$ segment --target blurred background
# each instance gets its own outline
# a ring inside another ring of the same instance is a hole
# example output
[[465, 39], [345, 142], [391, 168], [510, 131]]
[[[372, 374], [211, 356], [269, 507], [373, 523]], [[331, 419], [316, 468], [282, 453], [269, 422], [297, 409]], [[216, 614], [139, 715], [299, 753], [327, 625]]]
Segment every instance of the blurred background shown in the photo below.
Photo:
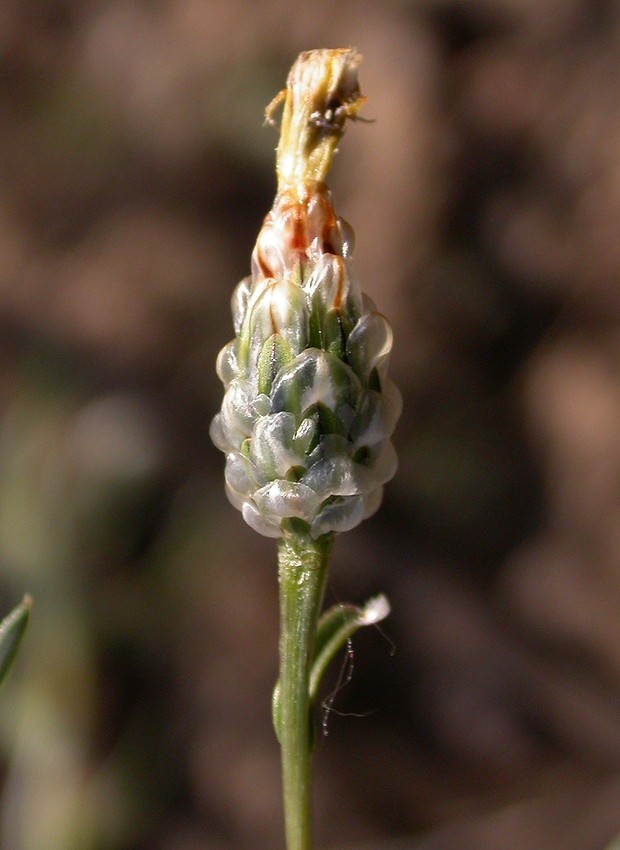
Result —
[[405, 411], [395, 437], [401, 468], [378, 515], [337, 543], [327, 601], [361, 601], [383, 589], [394, 605], [382, 631], [369, 629], [352, 642], [352, 681], [335, 696], [316, 761], [317, 844], [335, 850], [602, 850], [620, 828], [620, 5], [611, 0], [409, 0], [293, 3], [275, 0], [5, 0], [0, 6], [0, 603], [7, 612], [27, 590], [36, 598], [32, 626], [0, 702], [0, 850], [282, 850], [279, 757], [270, 722], [270, 694], [277, 671], [277, 593], [274, 543], [251, 532], [224, 498], [222, 457], [208, 441], [208, 427], [223, 394], [213, 368], [217, 351], [233, 335], [228, 302], [234, 286], [248, 271], [252, 244], [273, 197], [276, 130], [263, 126], [263, 112], [301, 49], [355, 45], [365, 56], [360, 79], [373, 123], [350, 126], [332, 177], [337, 209], [357, 230], [355, 265], [365, 289], [395, 324], [393, 373], [405, 397]]

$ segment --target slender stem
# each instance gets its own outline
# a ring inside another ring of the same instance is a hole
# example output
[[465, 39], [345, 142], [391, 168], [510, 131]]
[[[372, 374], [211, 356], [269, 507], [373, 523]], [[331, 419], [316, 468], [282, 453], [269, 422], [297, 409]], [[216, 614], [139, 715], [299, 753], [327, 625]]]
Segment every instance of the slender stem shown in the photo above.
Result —
[[279, 540], [278, 552], [280, 591], [280, 688], [278, 725], [281, 749], [285, 822], [287, 850], [312, 850], [311, 735], [311, 710], [309, 692], [309, 683], [318, 619], [323, 599], [332, 535], [326, 536], [316, 541], [303, 532]]

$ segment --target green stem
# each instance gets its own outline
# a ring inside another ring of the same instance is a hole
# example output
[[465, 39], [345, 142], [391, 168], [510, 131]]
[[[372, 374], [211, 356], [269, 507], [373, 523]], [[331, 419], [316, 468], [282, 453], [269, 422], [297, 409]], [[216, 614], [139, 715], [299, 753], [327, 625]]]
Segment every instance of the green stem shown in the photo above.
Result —
[[277, 722], [281, 746], [284, 808], [287, 850], [312, 850], [312, 811], [311, 766], [312, 723], [309, 690], [310, 672], [313, 659], [317, 625], [324, 593], [332, 535], [327, 535], [316, 541], [302, 531], [280, 540], [278, 552], [280, 592], [280, 690]]

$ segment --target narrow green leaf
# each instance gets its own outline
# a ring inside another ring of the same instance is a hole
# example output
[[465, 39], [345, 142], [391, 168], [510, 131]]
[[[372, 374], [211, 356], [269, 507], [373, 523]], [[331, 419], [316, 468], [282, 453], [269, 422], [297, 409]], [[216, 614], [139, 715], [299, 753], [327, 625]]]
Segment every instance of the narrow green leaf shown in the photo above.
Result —
[[[381, 594], [370, 599], [362, 608], [349, 604], [338, 604], [323, 613], [319, 621], [315, 644], [314, 659], [311, 670], [309, 684], [309, 696], [311, 705], [315, 703], [322, 678], [330, 664], [337, 654], [346, 644], [349, 639], [362, 627], [378, 623], [387, 617], [390, 612], [389, 602], [385, 596]], [[278, 680], [274, 689], [272, 699], [272, 709], [274, 727], [279, 740], [280, 734], [280, 684]]]
[[32, 604], [31, 596], [26, 595], [21, 603], [8, 615], [0, 623], [0, 683], [4, 680], [16, 655], [19, 644], [29, 621]]
[[361, 628], [368, 625], [376, 624], [387, 617], [390, 612], [389, 602], [383, 594], [371, 598], [362, 608], [348, 604], [337, 604], [323, 614], [319, 621], [315, 649], [315, 655], [311, 671], [309, 688], [311, 703], [316, 700], [321, 681], [331, 662], [352, 636]]

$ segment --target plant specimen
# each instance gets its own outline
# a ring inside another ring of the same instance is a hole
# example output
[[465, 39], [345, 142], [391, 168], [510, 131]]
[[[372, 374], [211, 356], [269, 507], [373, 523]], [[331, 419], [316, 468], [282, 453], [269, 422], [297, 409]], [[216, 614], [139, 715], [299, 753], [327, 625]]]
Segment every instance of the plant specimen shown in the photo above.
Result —
[[270, 121], [279, 105], [283, 106], [277, 158], [278, 189], [274, 204], [261, 229], [252, 256], [252, 274], [239, 283], [231, 300], [236, 337], [220, 352], [216, 369], [226, 389], [221, 410], [210, 427], [213, 441], [226, 455], [226, 491], [251, 528], [278, 541], [280, 596], [280, 676], [273, 696], [274, 724], [281, 745], [287, 843], [288, 850], [311, 849], [311, 759], [314, 707], [321, 677], [332, 658], [358, 627], [381, 620], [390, 611], [385, 596], [376, 597], [362, 608], [340, 605], [321, 615], [328, 563], [335, 535], [353, 528], [379, 508], [385, 483], [396, 473], [396, 456], [390, 438], [401, 410], [400, 394], [386, 373], [393, 340], [390, 325], [361, 290], [351, 267], [354, 237], [350, 226], [335, 213], [326, 179], [347, 120], [356, 120], [364, 101], [357, 82], [361, 56], [351, 49], [323, 49], [301, 53], [291, 70], [285, 88], [266, 109]]

